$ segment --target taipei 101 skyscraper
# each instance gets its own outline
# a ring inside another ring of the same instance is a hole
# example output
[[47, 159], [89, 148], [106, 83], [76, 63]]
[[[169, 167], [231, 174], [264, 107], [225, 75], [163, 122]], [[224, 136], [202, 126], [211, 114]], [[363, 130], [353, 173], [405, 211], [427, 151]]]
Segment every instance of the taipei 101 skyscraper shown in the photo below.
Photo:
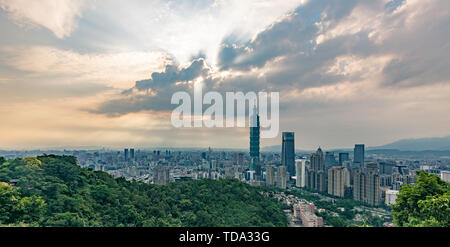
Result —
[[256, 177], [260, 177], [261, 175], [260, 152], [260, 118], [258, 112], [258, 110], [255, 103], [253, 110], [250, 116], [250, 165], [249, 169], [256, 172], [255, 173]]

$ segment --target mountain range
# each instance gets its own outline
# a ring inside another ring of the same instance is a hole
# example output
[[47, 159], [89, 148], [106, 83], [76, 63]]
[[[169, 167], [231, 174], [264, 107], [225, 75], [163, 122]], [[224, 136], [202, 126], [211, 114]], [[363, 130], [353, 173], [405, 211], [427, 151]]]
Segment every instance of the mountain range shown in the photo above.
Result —
[[411, 151], [434, 150], [450, 150], [450, 135], [445, 137], [432, 137], [428, 138], [408, 139], [404, 139], [388, 144], [381, 146], [371, 148], [373, 149], [395, 149], [405, 151]]

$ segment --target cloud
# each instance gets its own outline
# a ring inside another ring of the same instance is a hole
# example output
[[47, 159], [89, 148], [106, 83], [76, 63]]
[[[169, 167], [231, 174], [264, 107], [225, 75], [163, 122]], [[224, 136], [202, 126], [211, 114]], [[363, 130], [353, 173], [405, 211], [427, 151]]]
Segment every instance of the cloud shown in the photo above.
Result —
[[[282, 1], [264, 0], [250, 0], [242, 1], [238, 0], [216, 1], [211, 0], [195, 1], [187, 0], [167, 1], [163, 0], [143, 1], [131, 1], [97, 1], [95, 11], [88, 12], [84, 15], [91, 21], [100, 21], [102, 24], [98, 31], [103, 35], [98, 35], [100, 40], [105, 40], [107, 44], [114, 44], [120, 47], [137, 47], [148, 50], [157, 48], [171, 54], [182, 64], [189, 63], [192, 56], [202, 53], [206, 56], [211, 66], [215, 65], [219, 47], [224, 37], [231, 34], [240, 40], [248, 40], [272, 23], [305, 1], [299, 0], [286, 0]], [[80, 30], [87, 30], [93, 26], [88, 22], [80, 24]], [[105, 28], [109, 32], [103, 32]], [[92, 35], [97, 36], [94, 32]]]
[[82, 9], [87, 5], [85, 0], [42, 0], [38, 1], [20, 0], [0, 0], [0, 7], [8, 12], [11, 19], [21, 25], [32, 26], [39, 26], [44, 27], [53, 32], [55, 36], [61, 39], [69, 36], [75, 30], [77, 18], [81, 17]]
[[[114, 131], [96, 125], [85, 140], [102, 140], [118, 144], [125, 139], [147, 144], [150, 136], [155, 136], [155, 143], [182, 144], [189, 145], [192, 138], [205, 145], [213, 145], [220, 130], [180, 130], [171, 128], [168, 114], [176, 107], [170, 104], [172, 93], [179, 91], [192, 92], [192, 83], [199, 77], [203, 77], [204, 91], [271, 91], [280, 92], [280, 129], [300, 132], [296, 143], [299, 148], [323, 145], [330, 147], [350, 146], [354, 143], [363, 142], [369, 145], [378, 145], [402, 138], [447, 135], [450, 118], [446, 117], [450, 104], [448, 97], [450, 90], [450, 47], [448, 29], [450, 25], [450, 2], [446, 0], [351, 0], [347, 1], [333, 0], [292, 1], [208, 1], [188, 6], [185, 1], [174, 2], [98, 2], [96, 11], [83, 13], [88, 19], [80, 22], [80, 32], [97, 42], [97, 46], [70, 49], [45, 46], [9, 47], [2, 50], [0, 57], [3, 63], [25, 74], [22, 89], [34, 82], [40, 83], [48, 79], [62, 83], [69, 80], [75, 84], [87, 81], [84, 87], [91, 88], [92, 94], [82, 90], [75, 94], [81, 100], [87, 97], [96, 97], [81, 104], [70, 102], [79, 109], [77, 119], [99, 119], [106, 126], [109, 120], [115, 123]], [[159, 125], [152, 131], [135, 126], [128, 126], [125, 122], [135, 118], [144, 125], [156, 121], [168, 128], [163, 133]], [[223, 136], [241, 138], [245, 148], [246, 129], [227, 130]], [[104, 92], [108, 87], [93, 87], [94, 82], [121, 89]], [[16, 82], [7, 76], [1, 76], [7, 79], [0, 81], [1, 87]], [[216, 141], [217, 146], [235, 144], [236, 140]], [[279, 144], [280, 138], [265, 141], [264, 145]], [[89, 51], [99, 46], [106, 47], [103, 51]], [[88, 126], [69, 126], [78, 129], [89, 129]], [[102, 23], [101, 29], [90, 23]], [[76, 91], [77, 87], [68, 86], [69, 90]], [[7, 92], [19, 91], [18, 86]], [[64, 87], [58, 87], [60, 93]]]
[[[267, 62], [282, 56], [299, 54], [303, 56], [314, 56], [313, 52], [316, 47], [315, 38], [321, 31], [320, 22], [335, 23], [344, 17], [354, 9], [358, 4], [365, 1], [341, 1], [319, 0], [317, 1], [311, 1], [304, 5], [296, 9], [296, 11], [287, 16], [283, 19], [273, 24], [268, 28], [257, 35], [253, 40], [242, 47], [236, 44], [225, 44], [219, 52], [219, 67], [224, 69], [231, 68], [241, 70], [246, 70], [253, 67], [259, 68], [264, 66]], [[224, 39], [229, 41], [229, 38]]]
[[133, 112], [148, 111], [167, 111], [171, 109], [171, 100], [172, 94], [178, 91], [191, 91], [193, 80], [203, 76], [208, 79], [210, 75], [210, 69], [207, 67], [203, 58], [198, 58], [186, 67], [172, 64], [167, 65], [164, 71], [152, 73], [151, 78], [146, 80], [137, 81], [133, 87], [124, 91], [114, 99], [106, 101], [94, 109], [88, 109], [90, 113], [104, 114], [112, 116], [118, 116]]
[[179, 68], [175, 65], [167, 65], [164, 72], [154, 72], [151, 76], [152, 78], [147, 80], [137, 81], [135, 88], [139, 90], [144, 90], [151, 89], [156, 90], [160, 88], [164, 88], [176, 82], [186, 82], [191, 81], [202, 75], [208, 75], [209, 69], [205, 67], [204, 59], [198, 59], [193, 61], [191, 65], [185, 68]]
[[[124, 114], [128, 111], [153, 110], [167, 110], [171, 107], [168, 100], [173, 92], [189, 89], [183, 81], [190, 81], [201, 75], [205, 80], [206, 86], [220, 92], [230, 91], [279, 91], [286, 94], [294, 89], [302, 91], [312, 88], [328, 87], [334, 85], [365, 82], [376, 86], [404, 85], [442, 83], [449, 79], [448, 65], [448, 35], [441, 32], [449, 20], [444, 11], [438, 11], [441, 5], [425, 3], [421, 1], [396, 2], [376, 1], [353, 1], [319, 0], [305, 3], [297, 8], [294, 12], [275, 22], [246, 43], [233, 42], [233, 35], [225, 38], [218, 55], [218, 71], [208, 67], [202, 60], [196, 60], [188, 67], [181, 69], [176, 66], [168, 65], [163, 73], [152, 73], [152, 79], [137, 82], [135, 87], [126, 91], [127, 96], [123, 101], [116, 99], [102, 106], [104, 111]], [[157, 93], [144, 95], [133, 91], [150, 90]], [[428, 17], [434, 10], [439, 14], [433, 19]], [[423, 31], [417, 32], [431, 23], [435, 24]], [[420, 22], [414, 21], [413, 16], [420, 17]], [[163, 97], [165, 101], [157, 101], [157, 97]], [[429, 45], [419, 48], [424, 43]], [[426, 78], [432, 80], [420, 81]]]
[[448, 33], [441, 31], [450, 25], [449, 10], [450, 5], [448, 1], [344, 1], [328, 1], [313, 1], [297, 9], [294, 13], [257, 35], [255, 39], [243, 45], [233, 44], [223, 44], [219, 54], [219, 65], [222, 69], [245, 70], [264, 67], [271, 61], [278, 60], [274, 67], [283, 69], [267, 73], [269, 82], [305, 88], [314, 85], [337, 83], [342, 80], [347, 80], [355, 74], [350, 74], [346, 76], [332, 77], [330, 73], [325, 73], [336, 58], [344, 56], [374, 57], [374, 56], [391, 58], [384, 61], [382, 72], [385, 78], [381, 83], [386, 86], [412, 86], [424, 83], [441, 83], [449, 80], [449, 59], [450, 52], [448, 40]]
[[34, 77], [58, 77], [66, 79], [70, 78], [77, 81], [87, 81], [111, 85], [115, 82], [115, 86], [121, 86], [116, 83], [125, 82], [127, 86], [134, 81], [138, 80], [146, 75], [150, 71], [156, 71], [161, 70], [164, 64], [170, 62], [170, 58], [166, 54], [159, 52], [140, 52], [134, 51], [114, 53], [87, 53], [83, 54], [72, 50], [64, 50], [48, 46], [10, 46], [1, 49], [0, 61], [9, 66], [18, 70], [30, 73]]

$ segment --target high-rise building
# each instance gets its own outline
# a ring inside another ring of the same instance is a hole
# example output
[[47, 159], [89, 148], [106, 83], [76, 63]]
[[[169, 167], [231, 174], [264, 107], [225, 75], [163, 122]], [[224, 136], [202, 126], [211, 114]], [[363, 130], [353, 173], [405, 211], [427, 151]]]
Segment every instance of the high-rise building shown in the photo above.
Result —
[[354, 181], [354, 186], [353, 190], [354, 194], [354, 200], [361, 201], [373, 206], [378, 206], [381, 202], [380, 178], [378, 170], [378, 163], [368, 163], [364, 172], [360, 167], [355, 169], [353, 181]]
[[340, 166], [344, 166], [344, 162], [347, 161], [351, 160], [349, 158], [349, 153], [347, 152], [342, 152], [340, 153], [339, 154], [339, 158], [338, 165]]
[[134, 148], [131, 148], [130, 151], [130, 157], [133, 161], [135, 158], [135, 152]]
[[364, 201], [364, 200], [366, 193], [365, 188], [366, 190], [365, 183], [365, 177], [363, 172], [361, 168], [360, 167], [356, 167], [353, 171], [353, 199], [356, 201]]
[[393, 174], [396, 165], [395, 162], [391, 161], [382, 161], [379, 163], [380, 167], [380, 174], [387, 174], [389, 175]]
[[271, 187], [275, 185], [275, 167], [271, 165], [267, 165], [269, 166], [266, 166], [266, 185]]
[[306, 165], [306, 160], [304, 159], [298, 159], [295, 161], [296, 173], [296, 187], [305, 187]]
[[328, 194], [329, 194], [340, 197], [344, 197], [345, 193], [345, 189], [349, 186], [349, 173], [347, 167], [335, 166], [328, 169]]
[[124, 149], [124, 160], [127, 161], [128, 159], [129, 151], [126, 147], [126, 149]]
[[282, 166], [286, 166], [291, 177], [295, 174], [295, 147], [294, 136], [294, 132], [283, 132], [282, 135], [282, 155], [281, 160]]
[[365, 149], [365, 145], [363, 144], [355, 144], [354, 151], [354, 164], [356, 167], [360, 167], [363, 169], [364, 169], [364, 165]]
[[153, 174], [153, 178], [154, 184], [161, 185], [165, 185], [169, 183], [170, 182], [169, 169], [168, 167], [162, 166], [158, 166], [154, 168]]
[[325, 166], [326, 168], [334, 166], [336, 166], [336, 159], [334, 153], [335, 152], [326, 152], [325, 155]]
[[277, 187], [282, 189], [286, 189], [287, 178], [286, 174], [287, 176], [286, 170], [286, 166], [279, 166], [277, 169]]
[[316, 152], [316, 153], [311, 154], [310, 161], [310, 167], [306, 172], [306, 177], [305, 181], [306, 187], [315, 190], [323, 192], [327, 190], [326, 177], [325, 167], [324, 162], [324, 156], [322, 151], [320, 147]]
[[249, 169], [255, 171], [259, 166], [260, 168], [260, 120], [257, 109], [256, 104], [253, 109], [253, 111], [250, 117], [250, 164]]

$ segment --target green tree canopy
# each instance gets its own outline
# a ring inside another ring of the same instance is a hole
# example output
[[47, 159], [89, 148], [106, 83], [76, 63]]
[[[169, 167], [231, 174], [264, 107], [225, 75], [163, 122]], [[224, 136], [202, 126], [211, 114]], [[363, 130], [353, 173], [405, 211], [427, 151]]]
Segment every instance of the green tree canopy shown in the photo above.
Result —
[[261, 188], [253, 187], [234, 179], [212, 180], [196, 180], [162, 186], [152, 185], [141, 182], [127, 181], [123, 178], [115, 179], [107, 173], [85, 169], [78, 166], [74, 157], [48, 155], [31, 158], [9, 160], [0, 165], [0, 181], [7, 182], [15, 179], [15, 187], [2, 182], [0, 198], [0, 223], [6, 224], [23, 222], [41, 226], [55, 226], [59, 227], [72, 226], [287, 226], [287, 220], [282, 210], [283, 205], [274, 198], [265, 197], [261, 192]]
[[14, 224], [27, 223], [31, 224], [34, 223], [40, 219], [44, 212], [46, 205], [44, 201], [41, 197], [34, 196], [30, 197], [21, 197], [21, 194], [10, 185], [6, 183], [0, 182], [0, 224]]
[[403, 185], [400, 190], [396, 202], [393, 206], [393, 212], [394, 225], [399, 226], [450, 226], [449, 215], [450, 217], [450, 184], [440, 179], [438, 176], [424, 172], [417, 172], [418, 176], [415, 186], [409, 185]]

